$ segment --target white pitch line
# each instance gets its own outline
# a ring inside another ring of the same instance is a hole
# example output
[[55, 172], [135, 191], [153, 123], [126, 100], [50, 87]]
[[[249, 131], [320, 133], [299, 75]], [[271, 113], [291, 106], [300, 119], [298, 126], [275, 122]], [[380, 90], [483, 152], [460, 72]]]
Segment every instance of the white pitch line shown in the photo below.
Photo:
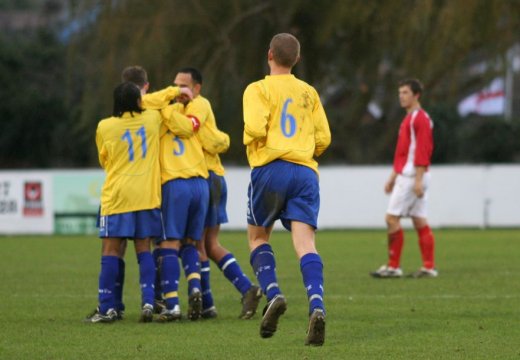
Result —
[[487, 300], [502, 299], [515, 299], [520, 298], [520, 294], [503, 294], [499, 295], [489, 294], [475, 294], [471, 295], [453, 294], [445, 294], [423, 295], [383, 295], [385, 294], [377, 295], [349, 295], [327, 294], [325, 291], [325, 299], [329, 298], [334, 299], [346, 299], [352, 301], [359, 299], [418, 299], [422, 300], [435, 299], [445, 300], [458, 299], [483, 299]]

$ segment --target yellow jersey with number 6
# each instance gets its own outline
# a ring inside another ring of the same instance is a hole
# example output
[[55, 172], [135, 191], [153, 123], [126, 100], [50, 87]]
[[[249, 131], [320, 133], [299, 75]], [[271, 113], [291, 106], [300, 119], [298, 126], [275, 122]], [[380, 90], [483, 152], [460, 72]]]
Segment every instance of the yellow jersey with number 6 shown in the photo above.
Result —
[[247, 148], [247, 157], [251, 167], [258, 167], [279, 159], [303, 165], [311, 168], [317, 172], [318, 165], [314, 157], [321, 155], [330, 144], [331, 136], [327, 118], [317, 92], [313, 87], [291, 74], [267, 76], [262, 80], [250, 84], [246, 89], [243, 96], [244, 130], [243, 141]]

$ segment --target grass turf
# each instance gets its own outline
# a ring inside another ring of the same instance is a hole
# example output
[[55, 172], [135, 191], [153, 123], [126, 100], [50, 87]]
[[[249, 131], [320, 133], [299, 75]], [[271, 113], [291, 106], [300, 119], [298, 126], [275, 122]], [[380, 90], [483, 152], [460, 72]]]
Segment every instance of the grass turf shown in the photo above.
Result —
[[[371, 279], [367, 273], [385, 262], [386, 255], [386, 239], [384, 231], [373, 231], [323, 231], [318, 233], [318, 248], [325, 264], [325, 298], [327, 309], [326, 343], [321, 349], [303, 346], [307, 324], [307, 303], [298, 264], [288, 232], [273, 234], [272, 244], [276, 254], [279, 283], [288, 300], [288, 310], [280, 321], [278, 331], [272, 339], [260, 339], [259, 334], [260, 314], [247, 321], [237, 319], [240, 309], [240, 295], [225, 279], [216, 266], [212, 265], [212, 286], [219, 317], [214, 320], [161, 324], [137, 324], [140, 303], [136, 260], [130, 243], [126, 257], [127, 265], [125, 291], [126, 319], [113, 324], [84, 324], [81, 319], [96, 305], [101, 242], [93, 237], [1, 237], [0, 286], [1, 305], [0, 330], [0, 359], [157, 359], [162, 358], [193, 359], [412, 359], [520, 359], [520, 230], [435, 230], [437, 265], [440, 275], [438, 279], [403, 279], [381, 280]], [[238, 259], [244, 272], [253, 279], [244, 232], [223, 232], [220, 240]], [[421, 265], [415, 233], [406, 231], [402, 266], [406, 273], [415, 270]], [[181, 307], [186, 310], [186, 283], [180, 282]]]

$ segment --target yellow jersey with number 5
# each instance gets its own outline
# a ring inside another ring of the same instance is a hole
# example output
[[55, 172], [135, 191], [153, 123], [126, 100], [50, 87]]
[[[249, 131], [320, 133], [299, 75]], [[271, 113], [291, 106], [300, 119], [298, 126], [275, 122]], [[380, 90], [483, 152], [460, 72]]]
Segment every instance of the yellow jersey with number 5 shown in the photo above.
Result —
[[[163, 115], [167, 118], [171, 118], [175, 116], [176, 121], [172, 122], [169, 127], [163, 126], [161, 131], [160, 146], [160, 154], [161, 180], [162, 184], [175, 179], [181, 178], [186, 179], [194, 177], [201, 177], [206, 178], [209, 176], [202, 147], [197, 136], [197, 130], [194, 126], [193, 119], [187, 117], [191, 114], [185, 114], [185, 109], [183, 105], [179, 103], [175, 103], [162, 110]], [[195, 119], [199, 126], [203, 126], [203, 122], [199, 119]]]
[[146, 110], [139, 114], [126, 112], [120, 117], [110, 117], [99, 122], [96, 133], [96, 143], [100, 165], [107, 172], [101, 195], [101, 216], [135, 211], [159, 208], [161, 203], [161, 197], [159, 157], [159, 143], [160, 129], [163, 122], [161, 115], [158, 111]]
[[314, 156], [320, 156], [331, 143], [331, 135], [326, 115], [317, 92], [312, 86], [290, 74], [267, 76], [262, 80], [250, 84], [246, 89], [243, 96], [244, 130], [243, 141], [247, 148], [247, 155], [249, 163], [252, 168], [264, 165], [278, 159], [307, 166], [317, 172], [318, 166]]

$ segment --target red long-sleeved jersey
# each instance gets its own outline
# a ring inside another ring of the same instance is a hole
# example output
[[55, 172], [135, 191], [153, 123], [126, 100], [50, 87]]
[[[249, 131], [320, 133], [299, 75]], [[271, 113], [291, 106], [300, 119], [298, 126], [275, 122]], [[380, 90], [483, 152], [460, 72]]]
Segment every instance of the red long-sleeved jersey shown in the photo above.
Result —
[[415, 176], [416, 171], [415, 166], [424, 166], [427, 170], [431, 162], [431, 157], [433, 149], [433, 122], [427, 113], [422, 109], [418, 109], [406, 115], [400, 126], [397, 145], [395, 151], [393, 167], [395, 172], [407, 176]]

